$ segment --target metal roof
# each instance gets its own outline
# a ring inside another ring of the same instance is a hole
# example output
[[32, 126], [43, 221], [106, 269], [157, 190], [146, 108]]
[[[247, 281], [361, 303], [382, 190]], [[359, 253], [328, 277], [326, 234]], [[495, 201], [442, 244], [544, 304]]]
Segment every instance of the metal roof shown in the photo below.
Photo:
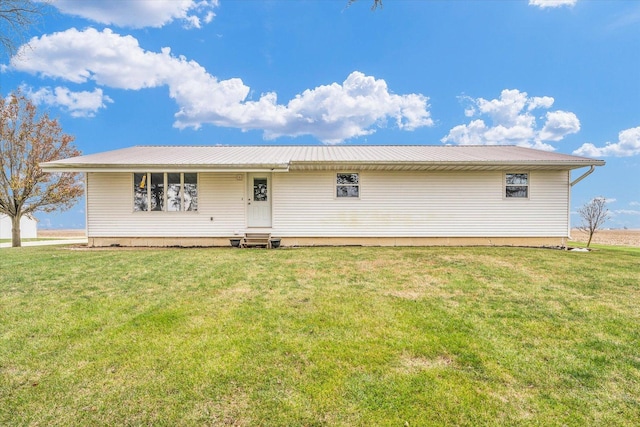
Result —
[[43, 163], [41, 167], [47, 172], [67, 171], [78, 172], [103, 171], [253, 171], [330, 170], [353, 168], [361, 170], [495, 170], [519, 167], [530, 169], [557, 169], [568, 170], [589, 166], [603, 166], [605, 162], [600, 160], [515, 146], [457, 146], [397, 145], [375, 146], [341, 145], [337, 146], [138, 146]]

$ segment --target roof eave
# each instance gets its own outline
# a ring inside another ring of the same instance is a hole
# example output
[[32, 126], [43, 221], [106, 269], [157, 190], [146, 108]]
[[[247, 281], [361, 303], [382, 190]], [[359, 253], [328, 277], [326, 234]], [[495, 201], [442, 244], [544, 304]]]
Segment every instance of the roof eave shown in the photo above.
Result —
[[64, 172], [198, 172], [285, 172], [292, 170], [331, 170], [350, 169], [373, 170], [411, 170], [415, 171], [424, 170], [506, 170], [515, 168], [537, 170], [570, 170], [593, 166], [602, 166], [606, 164], [603, 160], [586, 159], [574, 161], [544, 161], [538, 160], [528, 161], [434, 161], [412, 162], [399, 161], [395, 162], [363, 161], [293, 161], [287, 164], [137, 164], [106, 164], [84, 163], [66, 163], [62, 161], [47, 162], [40, 165], [43, 171], [51, 173]]
[[289, 169], [289, 165], [277, 164], [236, 165], [178, 165], [158, 164], [154, 165], [146, 164], [130, 164], [125, 165], [105, 164], [76, 164], [50, 162], [39, 165], [43, 171], [49, 173], [72, 172], [76, 173], [79, 172], [287, 172]]
[[333, 170], [349, 168], [358, 169], [383, 170], [477, 170], [485, 169], [488, 170], [506, 170], [516, 168], [522, 168], [542, 170], [572, 170], [592, 166], [601, 166], [605, 165], [605, 161], [588, 159], [584, 161], [477, 161], [468, 162], [462, 161], [458, 162], [444, 161], [406, 162], [382, 162], [360, 161], [334, 161], [312, 162], [291, 162], [290, 170]]

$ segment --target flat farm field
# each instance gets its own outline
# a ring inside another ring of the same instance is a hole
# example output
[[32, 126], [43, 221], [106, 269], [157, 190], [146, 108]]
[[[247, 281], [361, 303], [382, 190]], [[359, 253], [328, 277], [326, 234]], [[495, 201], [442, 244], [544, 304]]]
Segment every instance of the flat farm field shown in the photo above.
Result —
[[[640, 247], [640, 230], [636, 229], [631, 230], [619, 229], [613, 229], [609, 230], [600, 230], [595, 233], [591, 244], [596, 244], [612, 246], [625, 246]], [[586, 243], [588, 239], [588, 234], [576, 229], [573, 229], [571, 234], [573, 241], [584, 243]]]
[[86, 231], [83, 229], [39, 229], [38, 232], [38, 238], [53, 239], [81, 238], [86, 237]]

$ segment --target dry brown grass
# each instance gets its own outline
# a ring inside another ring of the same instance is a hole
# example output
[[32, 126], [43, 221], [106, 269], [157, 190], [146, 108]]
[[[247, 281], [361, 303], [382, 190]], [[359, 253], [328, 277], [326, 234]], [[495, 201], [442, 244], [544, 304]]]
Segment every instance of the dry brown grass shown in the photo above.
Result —
[[83, 229], [38, 229], [38, 238], [81, 238], [86, 237], [86, 231]]
[[[636, 229], [635, 230], [614, 229], [610, 230], [597, 230], [593, 237], [592, 243], [619, 246], [627, 246], [640, 247], [640, 230]], [[573, 241], [586, 243], [588, 239], [588, 234], [577, 229], [573, 229], [571, 235]]]

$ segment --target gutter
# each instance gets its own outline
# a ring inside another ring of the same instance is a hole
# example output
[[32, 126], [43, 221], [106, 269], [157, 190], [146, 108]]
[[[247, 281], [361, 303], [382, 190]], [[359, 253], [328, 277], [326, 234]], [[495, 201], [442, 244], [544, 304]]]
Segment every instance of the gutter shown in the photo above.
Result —
[[338, 160], [316, 161], [290, 161], [290, 170], [322, 170], [351, 168], [403, 170], [483, 170], [508, 170], [516, 168], [525, 168], [533, 170], [570, 170], [582, 168], [588, 166], [602, 166], [604, 162], [595, 163], [579, 162], [526, 160], [522, 161], [378, 161], [360, 160], [356, 161], [345, 159]]
[[595, 166], [593, 165], [591, 165], [589, 170], [579, 177], [570, 183], [571, 188], [572, 187], [579, 182], [585, 178], [589, 175], [594, 172], [595, 168]]

